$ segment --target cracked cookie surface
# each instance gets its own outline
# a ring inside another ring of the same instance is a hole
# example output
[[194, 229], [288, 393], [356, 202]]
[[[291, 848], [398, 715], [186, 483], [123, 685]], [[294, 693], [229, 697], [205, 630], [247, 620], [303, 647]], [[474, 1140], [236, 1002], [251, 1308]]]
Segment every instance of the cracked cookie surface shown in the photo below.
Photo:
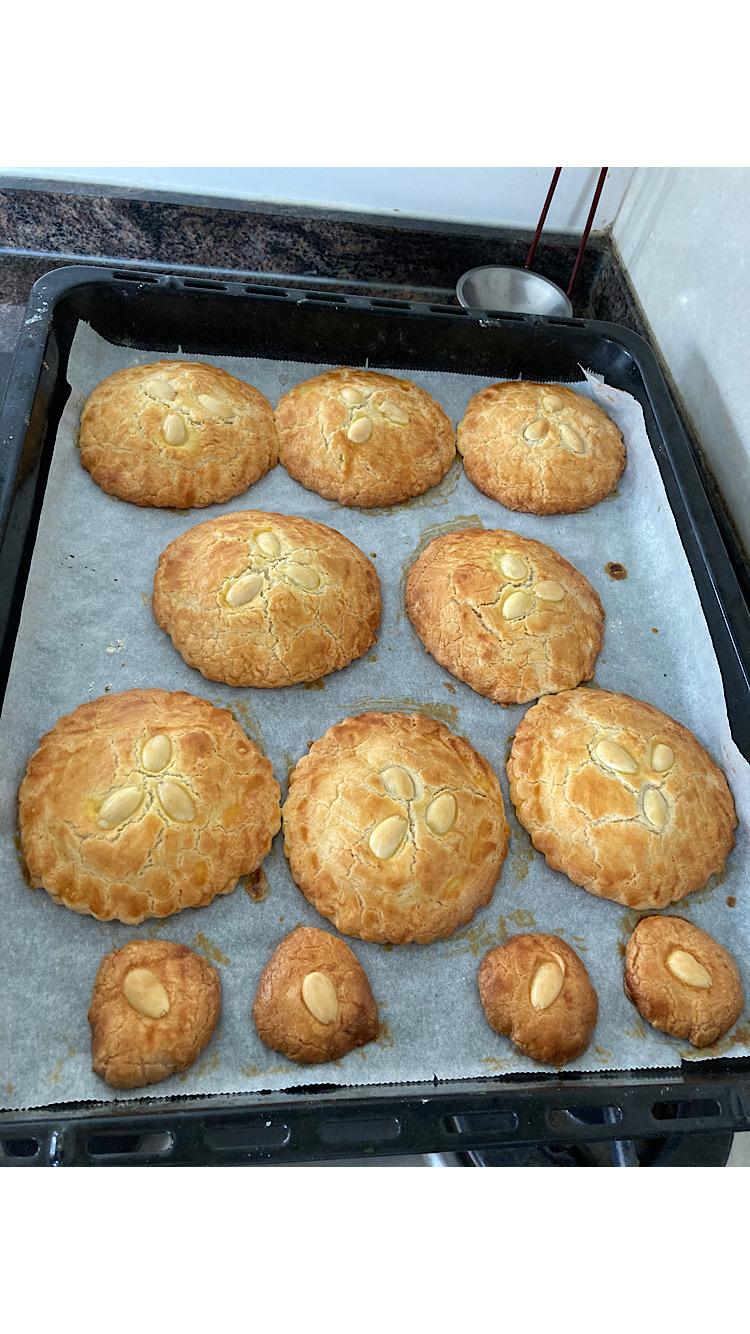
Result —
[[164, 940], [135, 940], [105, 956], [96, 974], [88, 1016], [91, 1032], [93, 1071], [113, 1087], [127, 1089], [154, 1084], [188, 1068], [208, 1043], [216, 1027], [221, 1010], [221, 986], [217, 970], [185, 946]]
[[591, 400], [563, 386], [514, 381], [489, 386], [473, 396], [457, 429], [458, 448], [463, 457], [465, 472], [477, 488], [509, 509], [542, 515], [570, 513], [590, 507], [613, 492], [625, 466], [626, 454], [620, 430], [604, 411]]
[[55, 901], [80, 913], [135, 925], [148, 917], [165, 917], [187, 907], [199, 907], [234, 889], [239, 877], [258, 868], [280, 826], [279, 789], [269, 763], [228, 712], [187, 693], [148, 689], [106, 695], [85, 704], [57, 722], [30, 759], [19, 792], [20, 844], [31, 885], [44, 888]]
[[488, 1023], [494, 1031], [509, 1038], [522, 1053], [541, 1063], [562, 1066], [582, 1055], [589, 1044], [598, 1018], [598, 999], [586, 969], [578, 954], [558, 936], [534, 933], [514, 935], [504, 944], [489, 951], [481, 963], [477, 977], [481, 1003]]
[[96, 386], [83, 407], [79, 436], [80, 460], [97, 484], [107, 493], [140, 506], [187, 508], [220, 503], [244, 492], [278, 462], [278, 440], [271, 406], [260, 391], [215, 366], [197, 362], [166, 360], [115, 372]]
[[307, 899], [344, 934], [379, 943], [426, 943], [449, 936], [490, 900], [507, 851], [509, 834], [499, 782], [488, 763], [467, 741], [423, 714], [365, 713], [337, 723], [315, 742], [290, 775], [288, 796], [283, 809], [284, 846], [294, 880]]
[[369, 507], [393, 505], [419, 495], [440, 482], [456, 456], [453, 426], [444, 411], [428, 393], [411, 381], [372, 371], [338, 368], [296, 385], [278, 401], [275, 416], [279, 439], [280, 461], [293, 478], [324, 497], [348, 506]]
[[602, 644], [604, 613], [599, 597], [583, 575], [553, 549], [509, 531], [471, 528], [437, 537], [424, 550], [410, 570], [406, 585], [406, 611], [425, 647], [440, 664], [479, 693], [503, 704], [526, 701], [590, 680]]
[[266, 1045], [295, 1061], [309, 1063], [332, 1061], [376, 1038], [379, 1031], [378, 1011], [366, 973], [350, 948], [332, 934], [317, 928], [299, 927], [281, 941], [266, 964], [259, 981], [253, 1005], [253, 1019], [259, 1036]]
[[373, 565], [355, 544], [331, 528], [302, 518], [258, 511], [228, 514], [191, 528], [170, 544], [160, 557], [154, 583], [153, 610], [158, 624], [167, 632], [186, 662], [208, 678], [235, 686], [276, 687], [317, 679], [343, 667], [366, 652], [375, 641], [381, 611], [380, 584]]
[[714, 938], [685, 919], [668, 915], [643, 918], [637, 925], [626, 947], [624, 978], [625, 993], [645, 1020], [658, 1030], [678, 1038], [687, 1038], [694, 1047], [710, 1046], [729, 1031], [741, 1014], [744, 1001], [741, 979], [734, 959]]
[[583, 687], [546, 697], [527, 711], [516, 731], [507, 767], [511, 797], [519, 820], [550, 866], [590, 892], [634, 908], [661, 908], [703, 887], [711, 875], [721, 870], [734, 844], [735, 807], [725, 776], [689, 730], [651, 705], [628, 696]]

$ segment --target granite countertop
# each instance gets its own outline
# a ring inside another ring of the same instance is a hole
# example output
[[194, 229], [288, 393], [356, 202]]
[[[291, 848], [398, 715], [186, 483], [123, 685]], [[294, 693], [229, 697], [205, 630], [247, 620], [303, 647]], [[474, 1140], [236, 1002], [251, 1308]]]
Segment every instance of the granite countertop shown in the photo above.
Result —
[[[0, 399], [31, 286], [44, 273], [63, 264], [84, 263], [175, 272], [186, 275], [251, 280], [435, 303], [456, 303], [455, 284], [464, 271], [486, 262], [522, 266], [531, 238], [529, 232], [407, 218], [179, 197], [37, 182], [19, 187], [0, 177], [0, 358]], [[608, 236], [596, 233], [590, 239], [573, 298], [574, 315], [622, 324], [654, 343]], [[689, 436], [728, 549], [750, 601], [749, 567], [727, 508], [667, 368], [661, 364]], [[533, 266], [565, 290], [579, 243], [576, 236], [544, 233]]]

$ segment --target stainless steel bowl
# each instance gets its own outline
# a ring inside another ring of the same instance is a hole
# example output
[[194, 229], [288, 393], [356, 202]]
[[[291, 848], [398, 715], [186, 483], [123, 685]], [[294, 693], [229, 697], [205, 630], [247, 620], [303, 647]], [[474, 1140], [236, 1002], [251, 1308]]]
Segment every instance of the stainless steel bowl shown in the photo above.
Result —
[[496, 312], [515, 312], [548, 315], [571, 316], [573, 308], [568, 296], [552, 281], [532, 271], [510, 267], [494, 266], [482, 266], [466, 271], [459, 280], [456, 289], [458, 299], [461, 305], [467, 308]]

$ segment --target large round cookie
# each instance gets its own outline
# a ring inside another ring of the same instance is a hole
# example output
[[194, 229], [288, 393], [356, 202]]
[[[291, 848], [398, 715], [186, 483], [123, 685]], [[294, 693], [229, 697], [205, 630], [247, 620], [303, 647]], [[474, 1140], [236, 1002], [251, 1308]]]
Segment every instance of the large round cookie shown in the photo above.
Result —
[[262, 973], [253, 1004], [253, 1019], [259, 1036], [266, 1045], [295, 1061], [310, 1063], [333, 1061], [376, 1038], [379, 1030], [378, 1011], [366, 973], [350, 948], [331, 933], [315, 928], [299, 927], [284, 938], [273, 952]]
[[342, 667], [368, 650], [375, 640], [381, 609], [379, 580], [372, 564], [350, 540], [324, 525], [296, 517], [256, 511], [228, 514], [189, 529], [166, 548], [159, 561], [154, 584], [153, 609], [157, 622], [168, 633], [186, 662], [210, 679], [237, 686], [275, 687], [316, 679]]
[[518, 818], [550, 865], [590, 892], [637, 909], [661, 908], [704, 886], [710, 876], [721, 869], [734, 843], [735, 807], [724, 775], [689, 730], [651, 705], [620, 694], [581, 688], [546, 697], [527, 711], [516, 732], [507, 766], [511, 796]]
[[134, 940], [104, 957], [96, 976], [88, 1015], [92, 1042], [92, 1064], [94, 1072], [115, 1088], [134, 1088], [153, 1084], [189, 1067], [210, 1040], [218, 1021], [221, 1005], [221, 985], [217, 971], [208, 962], [183, 945], [164, 940]]
[[342, 504], [367, 508], [394, 504], [422, 494], [441, 480], [455, 458], [454, 432], [448, 417], [430, 395], [411, 381], [372, 371], [341, 368], [324, 373], [295, 386], [281, 399], [276, 407], [280, 460], [291, 476], [308, 488]]
[[602, 642], [604, 614], [599, 597], [584, 577], [569, 562], [547, 546], [509, 531], [470, 529], [443, 535], [430, 542], [410, 570], [406, 587], [406, 610], [425, 647], [442, 666], [481, 694], [503, 704], [525, 701], [573, 686], [592, 677]]
[[623, 472], [626, 456], [622, 437], [616, 425], [597, 404], [567, 388], [520, 381], [498, 383], [478, 392], [470, 401], [458, 429], [458, 445], [468, 477], [481, 491], [510, 509], [538, 514], [570, 513], [590, 507], [611, 493]]
[[186, 508], [223, 502], [247, 490], [278, 462], [277, 436], [271, 406], [258, 390], [217, 367], [200, 363], [167, 360], [114, 372], [96, 387], [83, 407], [79, 438], [81, 462], [104, 492], [142, 506]]
[[22, 851], [32, 886], [42, 887], [58, 902], [78, 912], [131, 924], [209, 903], [216, 895], [233, 891], [240, 876], [256, 869], [268, 852], [280, 824], [279, 791], [270, 764], [229, 713], [187, 693], [148, 689], [104, 696], [82, 705], [56, 723], [29, 761], [19, 794], [19, 820]]
[[288, 796], [283, 811], [285, 849], [293, 878], [307, 899], [345, 934], [380, 943], [425, 943], [448, 936], [490, 900], [507, 849], [509, 837], [499, 782], [487, 762], [465, 740], [423, 714], [366, 713], [335, 724], [298, 763], [290, 776]]

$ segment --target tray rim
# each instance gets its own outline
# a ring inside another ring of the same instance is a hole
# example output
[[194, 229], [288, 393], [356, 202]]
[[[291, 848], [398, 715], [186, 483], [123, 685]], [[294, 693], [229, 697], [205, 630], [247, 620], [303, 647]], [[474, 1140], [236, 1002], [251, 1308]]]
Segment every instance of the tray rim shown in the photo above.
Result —
[[[378, 1154], [465, 1149], [560, 1139], [560, 1124], [550, 1125], [543, 1108], [615, 1107], [616, 1118], [596, 1126], [568, 1118], [566, 1140], [613, 1139], [641, 1133], [670, 1135], [676, 1122], [654, 1120], [649, 1102], [658, 1086], [660, 1100], [681, 1107], [713, 1100], [716, 1108], [710, 1115], [679, 1116], [680, 1133], [750, 1129], [750, 1056], [657, 1070], [496, 1076], [464, 1080], [283, 1091], [272, 1094], [211, 1094], [195, 1098], [147, 1096], [121, 1103], [80, 1103], [20, 1111], [0, 1111], [0, 1165], [160, 1162], [187, 1161], [219, 1162], [320, 1161], [374, 1150], [350, 1139], [325, 1141], [317, 1134], [328, 1115], [348, 1128], [353, 1122], [372, 1123], [374, 1110], [399, 1122], [396, 1136], [378, 1145]], [[208, 291], [234, 298], [282, 301], [435, 321], [473, 322], [496, 330], [521, 324], [562, 336], [572, 326], [613, 342], [629, 354], [637, 368], [666, 456], [657, 463], [667, 463], [696, 544], [686, 554], [695, 578], [695, 558], [699, 558], [734, 653], [746, 702], [750, 702], [750, 617], [687, 438], [652, 349], [643, 337], [617, 324], [570, 317], [545, 317], [465, 310], [458, 307], [302, 288], [297, 285], [232, 279], [210, 280], [156, 270], [79, 265], [60, 266], [39, 278], [31, 290], [0, 413], [0, 541], [10, 512], [21, 453], [28, 431], [56, 306], [78, 288], [123, 283], [182, 291], [186, 300]], [[210, 1147], [205, 1134], [224, 1117], [247, 1128], [267, 1109], [288, 1126], [288, 1140], [276, 1146], [261, 1142], [234, 1153]], [[169, 1123], [172, 1136], [172, 1155], [97, 1155], [88, 1151], [88, 1136], [104, 1130], [144, 1134]], [[505, 1130], [455, 1128], [455, 1123], [479, 1110], [505, 1114]], [[2, 1144], [35, 1139], [39, 1148], [29, 1157], [6, 1156]], [[712, 629], [701, 586], [697, 587], [704, 613]]]

